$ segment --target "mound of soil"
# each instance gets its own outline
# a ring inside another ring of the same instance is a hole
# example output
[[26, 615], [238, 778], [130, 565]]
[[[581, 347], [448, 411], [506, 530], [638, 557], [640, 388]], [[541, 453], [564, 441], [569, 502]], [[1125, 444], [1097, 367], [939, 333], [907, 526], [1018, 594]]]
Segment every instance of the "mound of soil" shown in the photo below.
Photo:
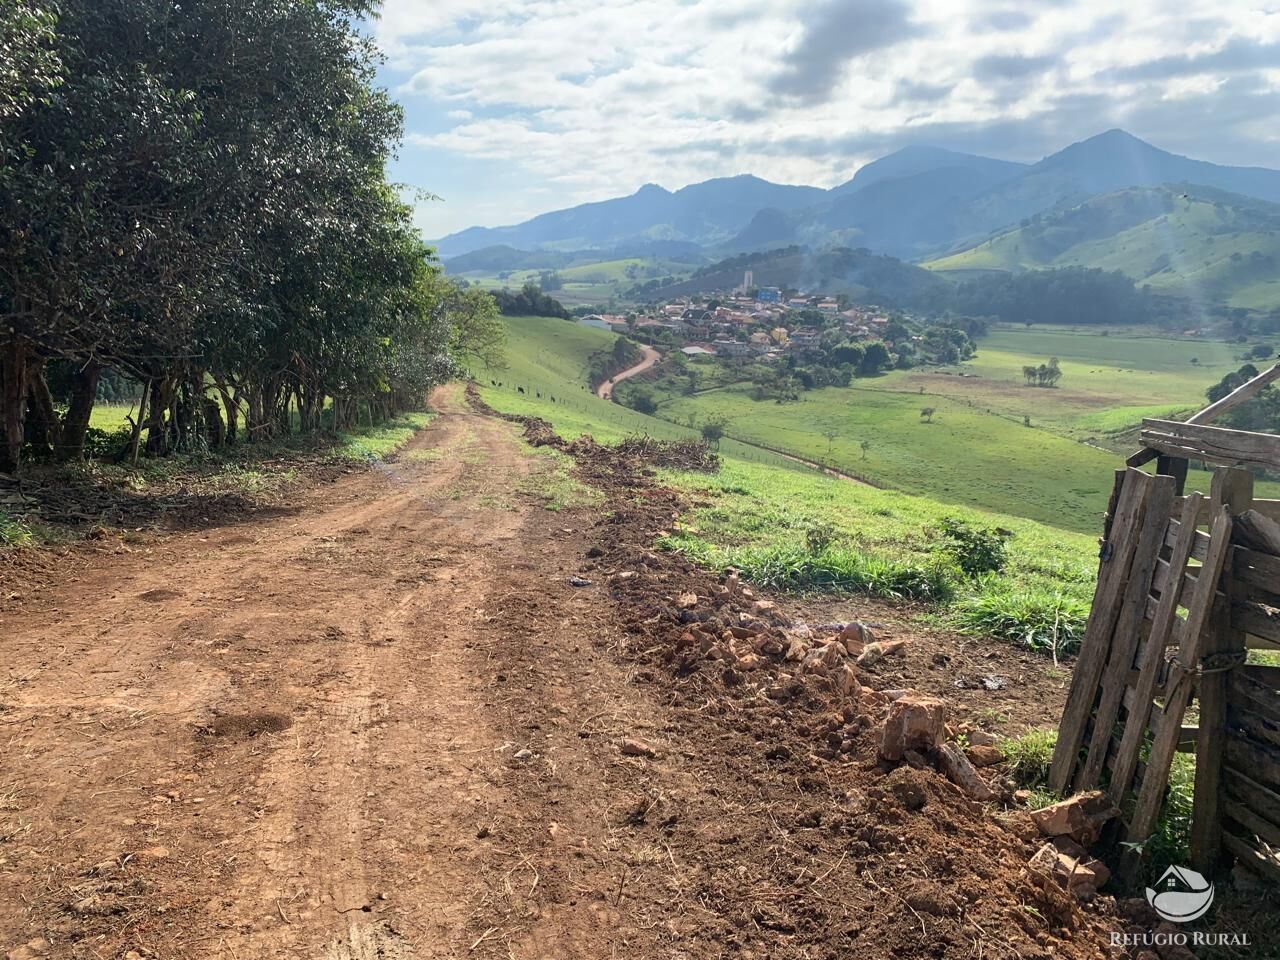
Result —
[[[904, 691], [883, 688], [875, 662], [912, 655], [862, 623], [834, 623], [815, 628], [793, 622], [782, 604], [758, 597], [729, 570], [718, 576], [650, 546], [685, 506], [676, 492], [640, 482], [628, 463], [646, 454], [643, 446], [624, 459], [584, 437], [561, 448], [576, 456], [584, 477], [612, 491], [615, 509], [600, 522], [581, 574], [606, 583], [630, 639], [625, 656], [638, 661], [646, 679], [665, 688], [679, 722], [670, 739], [682, 743], [705, 783], [715, 783], [719, 807], [630, 816], [629, 824], [660, 842], [673, 820], [716, 841], [699, 887], [682, 891], [673, 923], [746, 956], [780, 958], [848, 955], [829, 951], [835, 942], [851, 950], [917, 956], [924, 929], [935, 944], [932, 956], [1030, 958], [1108, 956], [1109, 932], [1122, 926], [1114, 899], [1099, 894], [1082, 904], [1032, 861], [1043, 840], [995, 766], [977, 773], [993, 799], [981, 803], [941, 772], [935, 754], [909, 751], [901, 764], [882, 759], [883, 716]], [[945, 734], [964, 742], [971, 725], [954, 719]], [[545, 436], [545, 421], [525, 428]]]

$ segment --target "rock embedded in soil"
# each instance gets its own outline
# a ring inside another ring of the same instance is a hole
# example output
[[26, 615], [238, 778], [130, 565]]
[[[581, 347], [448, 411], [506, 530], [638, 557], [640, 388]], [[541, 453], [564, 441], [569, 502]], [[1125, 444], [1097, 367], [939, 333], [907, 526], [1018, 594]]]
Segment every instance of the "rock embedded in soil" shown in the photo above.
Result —
[[950, 781], [958, 786], [969, 796], [981, 802], [989, 802], [996, 799], [996, 795], [979, 775], [962, 750], [956, 743], [949, 741], [940, 745], [937, 749], [940, 768]]
[[658, 757], [658, 749], [640, 740], [627, 738], [619, 741], [619, 750], [623, 755], [650, 759]]
[[885, 760], [900, 761], [908, 750], [927, 751], [934, 749], [943, 739], [946, 717], [946, 704], [938, 698], [907, 691], [891, 703], [885, 721], [881, 739], [880, 754]]
[[1030, 865], [1047, 873], [1061, 886], [1080, 899], [1088, 900], [1110, 879], [1110, 871], [1102, 862], [1093, 857], [1082, 847], [1067, 837], [1063, 836], [1043, 845], [1031, 859]]
[[1005, 761], [1005, 756], [997, 747], [986, 745], [970, 745], [965, 752], [970, 762], [978, 768], [996, 765]]
[[1120, 813], [1103, 791], [1088, 791], [1031, 813], [1032, 819], [1043, 834], [1050, 837], [1068, 836], [1077, 843], [1087, 846], [1097, 842], [1106, 823]]

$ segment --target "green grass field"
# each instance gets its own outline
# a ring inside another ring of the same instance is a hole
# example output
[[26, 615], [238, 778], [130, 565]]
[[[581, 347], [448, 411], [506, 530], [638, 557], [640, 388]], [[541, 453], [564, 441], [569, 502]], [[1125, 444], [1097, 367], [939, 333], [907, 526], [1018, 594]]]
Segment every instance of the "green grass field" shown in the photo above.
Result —
[[[885, 486], [945, 502], [1021, 516], [1084, 532], [1096, 529], [1108, 498], [1116, 459], [1111, 454], [1001, 416], [992, 415], [948, 398], [899, 392], [857, 380], [850, 389], [827, 388], [801, 394], [802, 401], [783, 404], [753, 401], [744, 389], [731, 388], [673, 400], [661, 408], [663, 415], [724, 418], [728, 435], [774, 446], [802, 457], [836, 466]], [[919, 412], [927, 405], [936, 409], [932, 424], [923, 421]]]
[[[1104, 439], [1097, 435], [1123, 432], [1139, 425], [1143, 417], [1165, 417], [1204, 406], [1206, 389], [1243, 363], [1244, 346], [1222, 341], [1140, 335], [1127, 332], [1054, 328], [1002, 328], [993, 330], [977, 342], [977, 357], [960, 365], [892, 373], [878, 382], [886, 389], [939, 395], [1019, 419], [1029, 416], [1034, 425], [1048, 426], [1071, 439]], [[1057, 357], [1064, 376], [1052, 390], [1026, 385], [1021, 368], [1046, 362], [1051, 357]]]
[[[1074, 532], [994, 509], [982, 510], [930, 496], [917, 496], [837, 479], [750, 446], [725, 440], [720, 447], [725, 466], [715, 475], [665, 471], [664, 480], [689, 492], [694, 506], [663, 546], [681, 551], [712, 567], [734, 565], [759, 582], [895, 596], [918, 596], [938, 601], [945, 616], [988, 633], [1045, 647], [1057, 635], [1065, 647], [1075, 637], [1087, 607], [1095, 564], [1097, 523]], [[605, 442], [640, 433], [669, 438], [693, 436], [695, 431], [594, 398], [578, 385], [592, 351], [609, 348], [616, 334], [548, 318], [508, 319], [508, 367], [475, 372], [486, 400], [498, 410], [547, 418], [566, 437], [588, 432]], [[950, 518], [980, 529], [1002, 528], [1010, 534], [1005, 570], [972, 578], [957, 573], [954, 558], [939, 554], [940, 528]], [[858, 396], [865, 417], [869, 409], [897, 410], [898, 420], [884, 426], [885, 446], [904, 447], [900, 435], [940, 438], [942, 424], [920, 425], [914, 399], [899, 394], [865, 391], [839, 391]], [[817, 404], [759, 405], [743, 397], [758, 420], [775, 411], [798, 418], [794, 430], [778, 429], [762, 434], [772, 444], [795, 450], [813, 439], [814, 423], [802, 420]], [[1078, 466], [1080, 482], [1095, 484], [1089, 495], [1103, 497], [1116, 461], [1096, 450], [1096, 470]], [[811, 530], [829, 530], [827, 541], [815, 549], [808, 543]], [[965, 482], [976, 482], [979, 467], [973, 466]], [[1041, 434], [1013, 424], [1018, 433]]]
[[[1079, 533], [1097, 533], [1115, 470], [1134, 442], [1120, 433], [1134, 429], [1144, 416], [1168, 416], [1202, 406], [1204, 389], [1238, 364], [1239, 344], [1146, 336], [1123, 330], [1103, 338], [1096, 332], [1065, 329], [999, 329], [979, 341], [978, 359], [952, 368], [897, 371], [882, 377], [856, 380], [849, 389], [829, 388], [803, 393], [801, 401], [782, 404], [752, 400], [744, 386], [722, 387], [687, 397], [657, 389], [660, 420], [594, 398], [584, 386], [589, 354], [612, 344], [614, 333], [542, 317], [511, 320], [508, 370], [483, 373], [487, 397], [499, 410], [548, 416], [570, 437], [588, 431], [607, 441], [637, 432], [668, 439], [695, 435], [687, 426], [722, 417], [729, 437], [834, 466], [888, 488], [926, 497], [941, 503], [1031, 519]], [[1057, 355], [1065, 374], [1058, 388], [1026, 387], [1021, 368]], [[725, 451], [782, 466], [788, 462], [726, 439]], [[1207, 490], [1208, 477], [1192, 472], [1191, 484]], [[936, 409], [931, 423], [922, 422], [923, 407]], [[557, 398], [555, 416], [546, 413], [551, 395]], [[1260, 484], [1271, 496], [1277, 485]]]

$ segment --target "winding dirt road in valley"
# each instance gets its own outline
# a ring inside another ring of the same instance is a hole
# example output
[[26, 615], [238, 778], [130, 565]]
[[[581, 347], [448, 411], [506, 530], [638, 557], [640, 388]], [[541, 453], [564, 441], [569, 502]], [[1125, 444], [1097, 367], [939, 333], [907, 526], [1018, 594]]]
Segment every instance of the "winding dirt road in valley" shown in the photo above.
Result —
[[0, 954], [47, 939], [55, 956], [298, 958], [469, 957], [602, 958], [620, 943], [615, 894], [625, 879], [607, 843], [610, 799], [629, 775], [607, 735], [646, 730], [655, 705], [594, 651], [608, 620], [607, 598], [566, 583], [586, 543], [583, 515], [548, 512], [536, 490], [556, 464], [522, 446], [512, 425], [468, 413], [454, 388], [433, 397], [443, 414], [388, 468], [341, 480], [291, 516], [170, 538], [138, 553], [84, 560], [61, 584], [0, 606], [5, 663], [0, 696]]
[[616, 384], [640, 374], [650, 369], [661, 360], [661, 355], [655, 348], [645, 345], [640, 345], [643, 355], [642, 361], [633, 366], [622, 371], [600, 384], [597, 388], [597, 396], [602, 399], [611, 399]]

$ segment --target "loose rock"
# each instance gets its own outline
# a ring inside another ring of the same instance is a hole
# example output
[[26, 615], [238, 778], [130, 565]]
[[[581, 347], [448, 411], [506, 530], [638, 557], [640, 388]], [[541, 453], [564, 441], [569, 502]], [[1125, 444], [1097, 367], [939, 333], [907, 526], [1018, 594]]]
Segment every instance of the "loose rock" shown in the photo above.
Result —
[[624, 755], [652, 759], [658, 757], [658, 752], [656, 748], [642, 741], [633, 739], [624, 739], [619, 742], [619, 750]]
[[982, 802], [988, 802], [996, 799], [996, 795], [980, 776], [956, 743], [949, 741], [938, 746], [939, 765], [945, 775], [971, 797]]
[[946, 716], [946, 704], [938, 698], [908, 692], [891, 703], [883, 730], [880, 751], [882, 758], [893, 761], [901, 760], [907, 750], [930, 750], [937, 746], [943, 735]]
[[1106, 823], [1120, 813], [1103, 791], [1090, 791], [1033, 812], [1031, 816], [1042, 833], [1051, 837], [1068, 836], [1077, 843], [1087, 846], [1096, 843]]

